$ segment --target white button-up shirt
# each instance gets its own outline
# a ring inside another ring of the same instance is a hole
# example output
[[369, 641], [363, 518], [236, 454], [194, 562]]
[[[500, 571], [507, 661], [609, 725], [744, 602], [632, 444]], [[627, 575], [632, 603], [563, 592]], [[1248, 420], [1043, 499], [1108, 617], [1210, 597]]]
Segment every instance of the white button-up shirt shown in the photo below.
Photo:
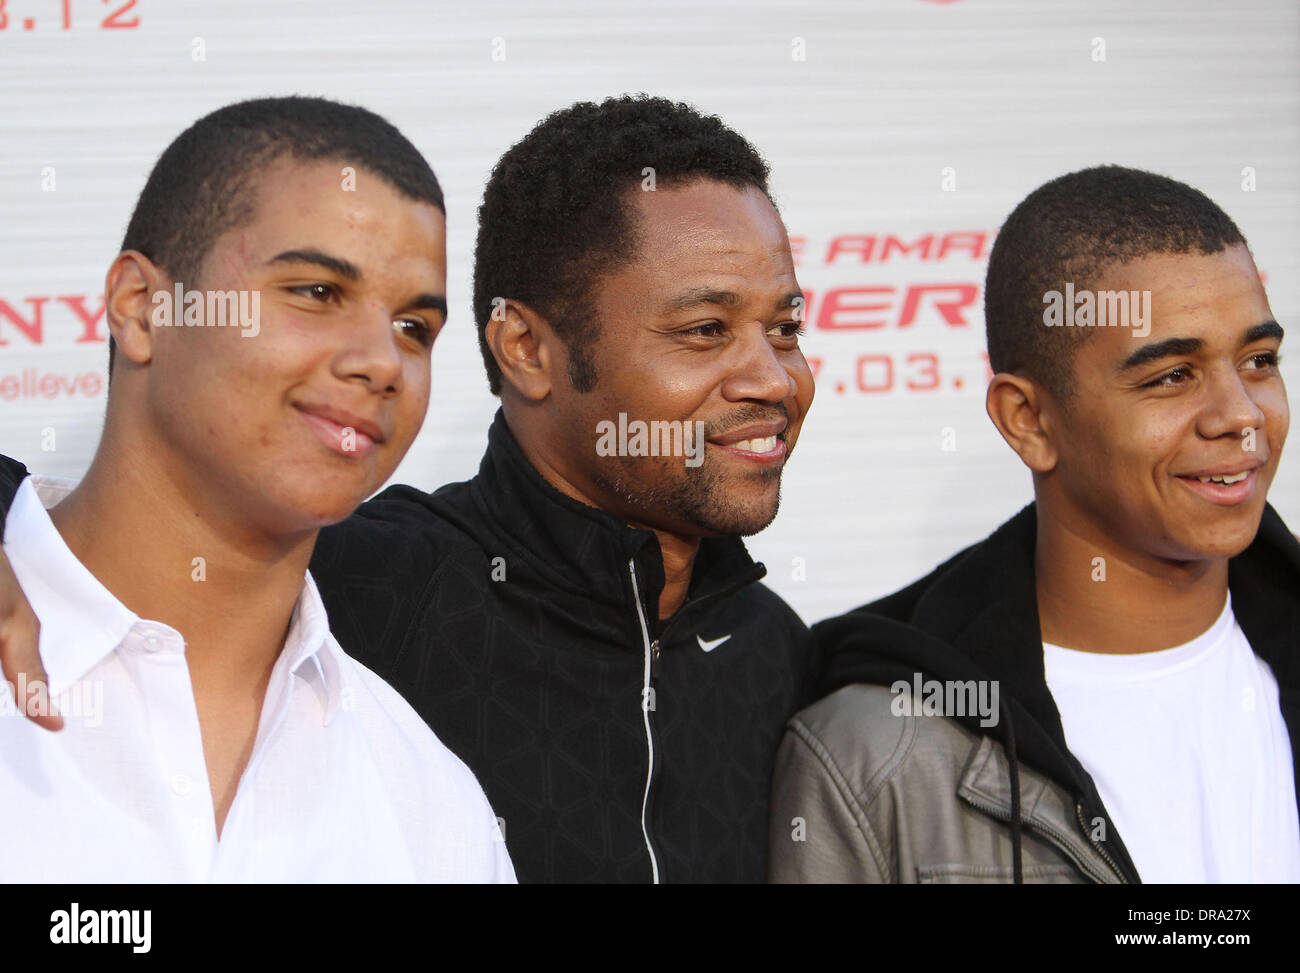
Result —
[[0, 835], [6, 836], [0, 860], [0, 881], [26, 882], [514, 882], [500, 827], [476, 779], [390, 686], [344, 652], [330, 634], [323, 604], [308, 574], [264, 699], [256, 739], [219, 839], [183, 636], [166, 624], [139, 618], [118, 601], [70, 551], [45, 511], [70, 492], [72, 482], [38, 477], [24, 481], [5, 521], [4, 549], [41, 625], [39, 647], [65, 729], [51, 734], [20, 716], [7, 693], [0, 692]]

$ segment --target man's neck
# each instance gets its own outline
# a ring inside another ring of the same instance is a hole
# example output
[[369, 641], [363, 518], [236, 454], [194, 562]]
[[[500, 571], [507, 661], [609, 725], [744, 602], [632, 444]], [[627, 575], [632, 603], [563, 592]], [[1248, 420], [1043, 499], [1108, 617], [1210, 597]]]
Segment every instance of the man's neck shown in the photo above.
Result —
[[[653, 531], [658, 539], [663, 563], [665, 583], [660, 595], [657, 616], [662, 620], [672, 616], [684, 603], [689, 589], [695, 557], [699, 548], [700, 536], [682, 535], [636, 523], [628, 522], [629, 527]], [[526, 460], [543, 479], [559, 492], [593, 509], [604, 509], [560, 471], [558, 464], [547, 462], [546, 457], [534, 445], [536, 440], [527, 429], [517, 428], [521, 421], [518, 417], [512, 417], [512, 410], [506, 409], [507, 424]]]
[[1110, 538], [1080, 522], [1068, 523], [1044, 510], [1041, 502], [1038, 509], [1035, 572], [1038, 611], [1043, 641], [1081, 651], [1126, 654], [1163, 650], [1189, 642], [1208, 630], [1222, 612], [1227, 595], [1228, 559], [1187, 562], [1172, 562], [1124, 550]]
[[51, 518], [71, 552], [132, 613], [169, 625], [182, 635], [218, 836], [222, 829], [253, 751], [271, 675], [285, 641], [315, 541], [316, 530], [279, 533], [260, 523], [253, 505], [207, 481], [184, 464], [177, 464], [165, 444], [149, 439], [141, 425], [109, 420], [93, 464], [78, 488], [51, 511]]
[[69, 549], [104, 586], [134, 614], [169, 625], [183, 635], [195, 693], [247, 693], [264, 687], [286, 636], [292, 613], [302, 588], [315, 537], [314, 530], [289, 539], [272, 537], [239, 522], [236, 506], [205, 503], [200, 491], [183, 489], [149, 462], [131, 465], [115, 462], [101, 450], [81, 484], [49, 513]]
[[685, 601], [691, 581], [694, 563], [700, 544], [700, 537], [679, 535], [655, 529], [659, 544], [663, 563], [665, 582], [659, 599], [658, 616], [661, 620], [668, 618], [677, 612]]

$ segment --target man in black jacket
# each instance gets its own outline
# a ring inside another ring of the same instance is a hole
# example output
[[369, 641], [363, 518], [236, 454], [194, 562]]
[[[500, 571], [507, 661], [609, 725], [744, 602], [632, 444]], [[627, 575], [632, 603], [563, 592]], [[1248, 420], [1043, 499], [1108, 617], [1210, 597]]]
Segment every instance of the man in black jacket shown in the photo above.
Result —
[[[311, 569], [328, 607], [332, 631], [347, 650], [394, 685], [477, 776], [494, 806], [520, 881], [757, 881], [763, 878], [772, 759], [786, 718], [809, 699], [816, 660], [807, 628], [781, 599], [758, 582], [764, 573], [738, 538], [761, 530], [777, 513], [780, 474], [813, 396], [812, 374], [798, 346], [802, 300], [784, 227], [767, 193], [767, 166], [751, 145], [717, 119], [662, 99], [627, 97], [571, 107], [548, 117], [498, 162], [484, 194], [475, 264], [475, 316], [490, 383], [503, 400], [477, 477], [430, 493], [394, 486], [320, 537]], [[7, 503], [18, 469], [8, 465], [0, 478]]]
[[985, 320], [994, 375], [986, 398], [990, 418], [1033, 475], [1036, 502], [988, 537], [897, 594], [815, 627], [829, 660], [825, 690], [843, 687], [792, 720], [778, 759], [772, 816], [772, 875], [780, 881], [1130, 881], [1183, 882], [1300, 881], [1300, 844], [1294, 761], [1300, 747], [1300, 546], [1265, 500], [1288, 431], [1288, 404], [1276, 357], [1282, 336], [1241, 233], [1219, 207], [1193, 188], [1147, 172], [1105, 166], [1061, 177], [1032, 192], [1006, 220], [989, 261]]

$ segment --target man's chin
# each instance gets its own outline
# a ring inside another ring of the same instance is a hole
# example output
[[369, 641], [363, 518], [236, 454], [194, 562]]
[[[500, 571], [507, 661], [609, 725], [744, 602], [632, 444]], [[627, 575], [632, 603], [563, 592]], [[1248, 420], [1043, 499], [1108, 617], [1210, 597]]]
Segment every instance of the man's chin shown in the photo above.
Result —
[[780, 506], [779, 471], [762, 483], [718, 476], [710, 469], [686, 478], [658, 484], [644, 480], [631, 487], [628, 481], [602, 483], [607, 493], [620, 501], [618, 507], [604, 507], [632, 524], [682, 535], [703, 537], [750, 536], [760, 532], [772, 523]]
[[695, 518], [697, 525], [705, 531], [705, 536], [731, 536], [748, 537], [759, 533], [765, 529], [774, 521], [778, 511], [779, 501], [748, 507], [726, 504], [708, 511], [704, 511]]
[[1217, 536], [1198, 541], [1193, 548], [1201, 560], [1210, 560], [1236, 557], [1245, 551], [1253, 542], [1258, 530], [1227, 536]]
[[339, 523], [351, 515], [373, 490], [363, 493], [352, 490], [340, 491], [321, 491], [305, 492], [278, 498], [279, 517], [287, 530], [319, 529]]
[[1186, 525], [1179, 538], [1182, 555], [1176, 560], [1205, 561], [1232, 558], [1241, 554], [1252, 544], [1258, 532], [1260, 517], [1247, 517], [1238, 522], [1219, 525]]

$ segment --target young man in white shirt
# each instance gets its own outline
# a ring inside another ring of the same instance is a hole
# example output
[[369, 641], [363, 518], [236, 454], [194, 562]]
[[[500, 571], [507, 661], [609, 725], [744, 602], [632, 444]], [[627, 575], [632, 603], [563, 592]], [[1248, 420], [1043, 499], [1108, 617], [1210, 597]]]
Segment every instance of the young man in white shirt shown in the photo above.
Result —
[[[1294, 762], [1300, 723], [1300, 546], [1266, 501], [1288, 431], [1290, 412], [1277, 358], [1282, 335], [1241, 232], [1221, 209], [1197, 190], [1162, 176], [1109, 165], [1062, 176], [1031, 193], [1004, 222], [987, 269], [986, 319], [992, 368], [986, 409], [1001, 434], [1033, 474], [1035, 502], [989, 537], [902, 591], [815, 628], [831, 664], [826, 688], [844, 687], [793, 719], [778, 758], [771, 835], [773, 877], [783, 881], [999, 881], [1300, 882], [1300, 844]], [[794, 819], [802, 819], [805, 842], [791, 836]]]
[[425, 160], [395, 128], [369, 111], [317, 99], [280, 97], [228, 106], [201, 119], [168, 147], [149, 179], [105, 284], [112, 381], [102, 439], [89, 471], [75, 488], [37, 478], [24, 482], [5, 521], [4, 549], [37, 615], [50, 695], [64, 702], [64, 732], [51, 735], [23, 718], [0, 719], [0, 832], [24, 836], [0, 861], [5, 881], [513, 881], [514, 874], [490, 807], [474, 777], [391, 687], [338, 648], [307, 568], [319, 528], [343, 519], [389, 477], [418, 432], [428, 405], [431, 345], [445, 319], [445, 216], [441, 191]]

